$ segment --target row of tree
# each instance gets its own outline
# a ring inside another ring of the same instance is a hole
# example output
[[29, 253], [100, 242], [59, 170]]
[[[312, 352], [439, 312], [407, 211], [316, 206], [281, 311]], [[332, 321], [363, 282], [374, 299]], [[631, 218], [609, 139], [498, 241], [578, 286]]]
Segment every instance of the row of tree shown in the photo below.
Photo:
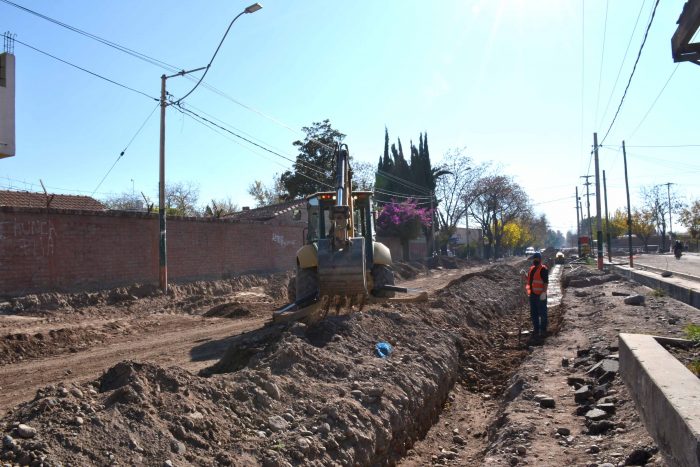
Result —
[[[165, 184], [165, 204], [167, 216], [210, 217], [221, 217], [239, 210], [238, 205], [229, 198], [221, 199], [213, 199], [204, 204], [200, 204], [200, 190], [198, 184], [191, 182], [174, 182]], [[142, 193], [132, 192], [112, 195], [102, 200], [107, 208], [115, 210], [158, 212], [157, 200], [153, 201], [150, 197]]]
[[[459, 225], [469, 222], [471, 226], [481, 228], [486, 245], [478, 245], [489, 256], [498, 257], [531, 245], [548, 246], [564, 242], [561, 233], [550, 230], [545, 216], [535, 216], [528, 196], [514, 180], [488, 164], [477, 164], [467, 154], [464, 148], [449, 150], [437, 167], [431, 161], [427, 133], [420, 133], [417, 146], [410, 140], [408, 158], [399, 139], [390, 145], [389, 131], [385, 127], [384, 148], [376, 168], [369, 164], [351, 159], [354, 189], [374, 190], [379, 214], [377, 225], [380, 233], [401, 237], [407, 253], [409, 240], [423, 233], [430, 248], [435, 244], [443, 251], [447, 249]], [[248, 191], [258, 207], [299, 198], [321, 191], [333, 190], [335, 183], [335, 149], [346, 137], [326, 119], [302, 128], [306, 138], [293, 142], [297, 155], [292, 169], [275, 175], [269, 186], [258, 179], [249, 185]], [[221, 217], [237, 210], [238, 206], [229, 199], [213, 200], [200, 207], [198, 187], [192, 183], [176, 183], [166, 186], [166, 204], [169, 215]], [[109, 208], [116, 209], [157, 210], [149, 198], [131, 193], [104, 200]]]
[[[670, 219], [669, 215], [676, 215], [679, 223], [687, 229], [687, 235], [696, 242], [696, 247], [700, 240], [700, 200], [692, 201], [687, 205], [681, 201], [675, 193], [663, 193], [659, 186], [642, 187], [640, 206], [631, 208], [631, 231], [633, 235], [640, 239], [646, 250], [652, 237], [657, 236], [661, 239], [661, 249], [668, 250], [666, 243], [668, 223]], [[608, 221], [601, 219], [601, 225], [604, 238], [616, 238], [628, 235], [628, 214], [626, 209], [621, 208], [614, 211]], [[595, 234], [596, 228], [596, 218], [590, 219], [586, 217], [581, 222], [581, 236], [588, 236], [591, 231]], [[567, 239], [568, 244], [576, 244], [575, 232], [568, 232]]]

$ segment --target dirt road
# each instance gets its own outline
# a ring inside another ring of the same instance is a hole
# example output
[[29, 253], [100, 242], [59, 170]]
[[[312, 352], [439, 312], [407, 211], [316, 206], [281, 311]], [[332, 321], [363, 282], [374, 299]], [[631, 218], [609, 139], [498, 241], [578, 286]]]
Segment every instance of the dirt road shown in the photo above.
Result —
[[[162, 366], [178, 366], [194, 373], [221, 357], [232, 337], [261, 327], [268, 321], [272, 310], [284, 302], [278, 297], [273, 297], [265, 287], [257, 287], [223, 296], [209, 297], [196, 294], [176, 300], [159, 298], [147, 298], [124, 305], [93, 306], [78, 312], [61, 313], [57, 311], [48, 315], [32, 316], [0, 315], [0, 332], [4, 336], [4, 363], [0, 368], [0, 416], [19, 403], [32, 399], [39, 388], [60, 383], [80, 383], [96, 378], [106, 369], [123, 360], [149, 361]], [[468, 270], [462, 269], [435, 270], [410, 280], [402, 281], [402, 285], [427, 291], [434, 291]], [[211, 310], [221, 309], [227, 306], [249, 312], [236, 319], [202, 316]]]

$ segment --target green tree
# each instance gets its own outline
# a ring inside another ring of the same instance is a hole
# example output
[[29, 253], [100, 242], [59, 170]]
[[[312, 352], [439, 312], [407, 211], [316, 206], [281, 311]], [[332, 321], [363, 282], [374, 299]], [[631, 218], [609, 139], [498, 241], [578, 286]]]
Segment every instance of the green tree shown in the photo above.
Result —
[[654, 234], [656, 226], [656, 215], [652, 210], [646, 209], [636, 209], [636, 207], [632, 213], [632, 231], [637, 237], [641, 239], [644, 245], [644, 250], [647, 250], [650, 237]]
[[262, 181], [256, 180], [248, 186], [248, 194], [256, 201], [256, 207], [261, 207], [282, 202], [287, 196], [281, 177], [276, 174], [273, 177], [273, 184], [271, 188], [265, 185]]
[[333, 128], [329, 120], [325, 119], [321, 122], [315, 122], [309, 127], [303, 127], [302, 131], [307, 135], [303, 141], [296, 141], [292, 144], [298, 149], [298, 154], [292, 170], [284, 172], [281, 176], [281, 182], [285, 189], [287, 199], [295, 199], [321, 191], [326, 191], [335, 187], [335, 152], [337, 144], [344, 140], [345, 134]]
[[469, 208], [469, 214], [481, 227], [489, 243], [490, 249], [494, 258], [502, 256], [501, 245], [504, 234], [504, 227], [517, 218], [523, 218], [530, 210], [528, 203], [528, 198], [522, 187], [510, 178], [502, 175], [491, 175], [480, 179], [476, 184], [473, 191], [476, 195], [471, 197], [473, 201]]

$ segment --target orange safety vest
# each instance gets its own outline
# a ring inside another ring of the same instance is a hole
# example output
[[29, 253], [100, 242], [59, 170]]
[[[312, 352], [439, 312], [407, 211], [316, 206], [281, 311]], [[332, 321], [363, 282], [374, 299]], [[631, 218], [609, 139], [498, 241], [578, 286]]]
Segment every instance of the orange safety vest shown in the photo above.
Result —
[[[528, 277], [526, 285], [526, 290], [528, 295], [534, 294], [539, 295], [544, 292], [544, 282], [541, 276], [541, 270], [548, 268], [544, 265], [541, 264], [536, 266], [535, 265], [531, 266], [528, 273]], [[530, 283], [530, 279], [532, 276], [532, 286]], [[534, 269], [534, 275], [532, 274]]]

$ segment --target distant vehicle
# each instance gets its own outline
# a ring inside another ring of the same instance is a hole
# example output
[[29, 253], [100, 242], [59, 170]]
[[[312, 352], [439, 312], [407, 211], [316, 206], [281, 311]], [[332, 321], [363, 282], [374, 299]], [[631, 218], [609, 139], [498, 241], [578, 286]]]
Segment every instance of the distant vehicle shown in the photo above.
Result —
[[533, 254], [537, 251], [533, 248], [535, 247], [529, 247], [525, 250], [525, 254], [528, 256], [534, 255]]

